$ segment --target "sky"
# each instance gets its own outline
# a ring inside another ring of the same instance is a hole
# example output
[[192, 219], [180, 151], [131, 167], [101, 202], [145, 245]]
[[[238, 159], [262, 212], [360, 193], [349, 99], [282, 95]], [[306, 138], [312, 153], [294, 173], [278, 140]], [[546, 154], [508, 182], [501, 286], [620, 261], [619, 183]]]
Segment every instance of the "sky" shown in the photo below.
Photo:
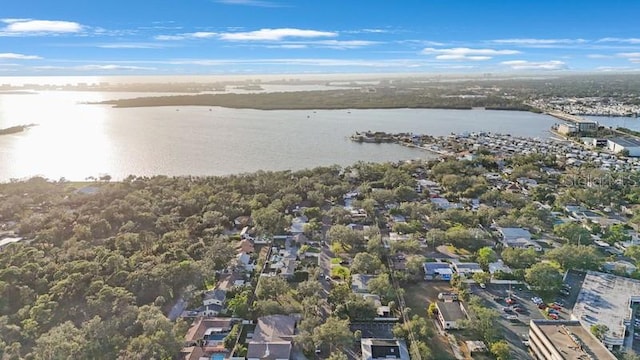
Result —
[[441, 73], [640, 72], [640, 1], [635, 0], [314, 0], [2, 0], [0, 11], [0, 76], [91, 75], [292, 74], [355, 73]]

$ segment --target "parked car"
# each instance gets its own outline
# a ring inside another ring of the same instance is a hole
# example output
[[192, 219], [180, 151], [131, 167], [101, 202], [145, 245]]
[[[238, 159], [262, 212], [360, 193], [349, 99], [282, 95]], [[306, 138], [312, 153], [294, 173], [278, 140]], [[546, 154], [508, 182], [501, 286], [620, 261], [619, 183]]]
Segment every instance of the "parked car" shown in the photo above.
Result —
[[519, 307], [514, 307], [513, 310], [519, 313], [524, 313], [527, 311], [523, 308]]
[[552, 304], [554, 304], [562, 307], [563, 305], [564, 307], [564, 301], [563, 301], [559, 299], [557, 300]]
[[565, 283], [565, 284], [562, 285], [562, 288], [567, 290], [571, 290], [571, 286], [570, 285]]
[[494, 297], [493, 296], [493, 300], [496, 302], [500, 302], [504, 300], [502, 297], [496, 297], [498, 296]]
[[553, 319], [554, 320], [558, 320], [559, 318], [560, 317], [556, 314], [552, 314], [554, 313], [550, 314], [549, 313], [549, 318]]
[[560, 292], [560, 294], [567, 296], [571, 293], [569, 291], [565, 289], [561, 289]]
[[513, 309], [512, 309], [508, 307], [503, 307], [502, 310], [506, 313], [513, 313]]
[[540, 303], [539, 305], [538, 303], [538, 308], [543, 310], [547, 308], [548, 306], [544, 303]]
[[485, 289], [486, 289], [486, 284], [482, 283], [479, 284], [480, 288]]
[[510, 304], [515, 304], [516, 302], [517, 301], [513, 298], [509, 297], [505, 299], [505, 301], [506, 303], [512, 305]]
[[550, 305], [550, 309], [551, 308], [555, 310], [559, 310], [558, 311], [562, 309], [563, 308], [555, 303], [554, 303]]
[[538, 305], [539, 304], [543, 303], [543, 300], [539, 297], [533, 297], [532, 296], [531, 301], [534, 303]]

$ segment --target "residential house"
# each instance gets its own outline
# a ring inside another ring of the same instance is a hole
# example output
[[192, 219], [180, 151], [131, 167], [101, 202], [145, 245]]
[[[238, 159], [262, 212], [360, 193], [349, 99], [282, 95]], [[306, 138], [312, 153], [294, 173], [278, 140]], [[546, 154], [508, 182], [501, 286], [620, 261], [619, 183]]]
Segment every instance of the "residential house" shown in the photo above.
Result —
[[408, 352], [406, 344], [404, 340], [392, 339], [364, 338], [361, 341], [361, 351], [363, 360], [374, 360], [391, 359], [410, 360], [409, 352]]
[[232, 272], [230, 273], [226, 273], [221, 275], [217, 284], [216, 289], [224, 290], [225, 291], [229, 291], [235, 287], [243, 286], [246, 281], [243, 274], [239, 272]]
[[296, 319], [287, 315], [270, 315], [258, 319], [257, 324], [250, 341], [248, 343], [247, 360], [287, 360], [291, 357], [292, 343], [296, 326]]
[[513, 272], [511, 268], [505, 264], [504, 263], [501, 259], [500, 259], [495, 262], [489, 263], [488, 266], [489, 273], [493, 276], [498, 273], [501, 273], [510, 274]]
[[351, 288], [353, 292], [358, 293], [368, 293], [368, 284], [370, 280], [376, 277], [375, 275], [357, 274], [353, 274], [351, 278]]
[[451, 302], [445, 302], [439, 301], [434, 304], [436, 304], [438, 320], [441, 327], [446, 330], [455, 329], [461, 329], [461, 320], [467, 319], [467, 314], [462, 302], [455, 301]]
[[624, 260], [619, 259], [615, 261], [610, 261], [603, 263], [602, 267], [604, 271], [608, 272], [625, 273], [628, 275], [630, 275], [637, 271], [637, 266], [632, 263], [632, 262]]
[[466, 263], [455, 261], [453, 261], [450, 265], [453, 270], [461, 276], [467, 277], [471, 277], [474, 273], [478, 273], [483, 272], [482, 267], [477, 263], [472, 263], [470, 262]]
[[538, 244], [532, 240], [532, 235], [528, 230], [521, 228], [497, 228], [501, 235], [501, 242], [505, 247], [520, 248], [533, 248], [537, 251], [542, 251], [542, 247]]
[[255, 268], [255, 265], [251, 257], [252, 256], [246, 253], [242, 252], [236, 255], [236, 263], [239, 267], [248, 272], [253, 272]]
[[307, 224], [309, 220], [306, 216], [302, 215], [303, 216], [299, 216], [292, 219], [291, 225], [289, 229], [289, 232], [294, 235], [297, 234], [301, 234], [304, 232], [304, 228], [306, 224]]
[[224, 308], [224, 303], [226, 299], [226, 291], [221, 289], [217, 289], [205, 292], [203, 298], [203, 304], [204, 308], [202, 312], [202, 316], [216, 316], [223, 312]]
[[229, 333], [235, 321], [230, 318], [214, 318], [198, 317], [192, 324], [185, 336], [184, 347], [181, 352], [181, 359], [195, 360], [201, 357], [217, 353], [225, 352], [229, 349], [224, 349], [223, 340]]
[[453, 273], [453, 271], [448, 263], [442, 262], [428, 262], [423, 264], [423, 268], [425, 273], [425, 280], [437, 280], [450, 281]]

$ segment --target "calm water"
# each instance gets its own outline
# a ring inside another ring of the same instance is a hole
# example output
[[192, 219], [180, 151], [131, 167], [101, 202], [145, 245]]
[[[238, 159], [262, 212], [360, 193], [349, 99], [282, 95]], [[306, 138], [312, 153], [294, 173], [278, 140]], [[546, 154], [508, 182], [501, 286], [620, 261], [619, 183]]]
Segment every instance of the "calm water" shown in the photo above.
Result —
[[444, 135], [454, 132], [489, 131], [536, 137], [549, 137], [548, 128], [558, 121], [548, 116], [522, 112], [474, 110], [423, 110], [419, 109], [369, 110], [268, 111], [199, 107], [167, 107], [116, 109], [107, 106], [80, 104], [85, 102], [145, 95], [138, 93], [60, 92], [41, 92], [36, 95], [0, 95], [0, 128], [21, 124], [35, 123], [39, 125], [19, 134], [0, 136], [0, 181], [40, 175], [53, 179], [64, 177], [71, 180], [82, 180], [89, 176], [108, 174], [118, 180], [129, 175], [220, 175], [265, 170], [299, 169], [332, 164], [348, 165], [358, 161], [391, 161], [433, 157], [430, 153], [391, 144], [360, 144], [349, 141], [347, 137], [356, 131], [412, 132]]

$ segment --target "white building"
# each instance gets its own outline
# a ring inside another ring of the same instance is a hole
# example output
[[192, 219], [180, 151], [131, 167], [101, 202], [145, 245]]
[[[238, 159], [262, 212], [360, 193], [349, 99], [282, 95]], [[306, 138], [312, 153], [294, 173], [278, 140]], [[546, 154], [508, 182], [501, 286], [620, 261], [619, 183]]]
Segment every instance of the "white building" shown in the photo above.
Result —
[[629, 156], [636, 157], [640, 157], [640, 141], [634, 138], [628, 137], [617, 137], [615, 138], [608, 139], [607, 148], [614, 153], [618, 153], [625, 150], [629, 151]]

